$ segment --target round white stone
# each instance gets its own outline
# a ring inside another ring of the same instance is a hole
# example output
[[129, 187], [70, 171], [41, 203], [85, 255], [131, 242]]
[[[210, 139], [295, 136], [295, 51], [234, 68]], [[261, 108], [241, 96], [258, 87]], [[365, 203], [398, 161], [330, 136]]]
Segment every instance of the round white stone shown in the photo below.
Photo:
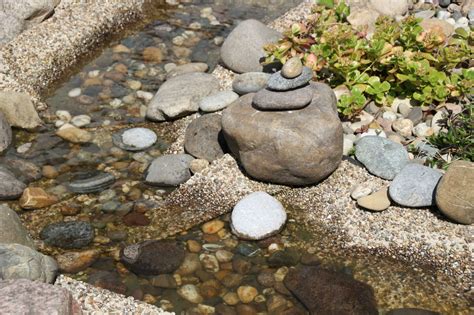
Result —
[[73, 89], [68, 92], [68, 96], [72, 98], [77, 97], [81, 95], [81, 89], [79, 88], [75, 88]]
[[87, 115], [76, 115], [78, 116], [74, 116], [71, 120], [71, 123], [75, 126], [80, 128], [81, 127], [85, 126], [91, 123], [91, 117]]
[[157, 140], [157, 135], [152, 130], [145, 128], [132, 128], [123, 132], [122, 137], [122, 141], [125, 145], [137, 148], [138, 149], [145, 149], [153, 145]]
[[238, 202], [234, 208], [231, 215], [231, 225], [233, 233], [239, 237], [244, 239], [255, 240], [259, 240], [270, 236], [276, 233], [278, 233], [285, 223], [287, 218], [287, 216], [284, 208], [280, 202], [265, 192], [255, 192], [248, 195]]

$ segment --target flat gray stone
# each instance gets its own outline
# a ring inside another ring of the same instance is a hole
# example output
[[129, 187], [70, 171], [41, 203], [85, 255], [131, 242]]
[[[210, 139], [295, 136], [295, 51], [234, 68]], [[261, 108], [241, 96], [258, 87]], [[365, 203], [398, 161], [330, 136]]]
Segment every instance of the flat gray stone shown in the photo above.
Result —
[[7, 149], [10, 145], [12, 141], [12, 130], [8, 122], [2, 112], [0, 112], [0, 153], [1, 153]]
[[263, 89], [256, 93], [253, 99], [253, 103], [254, 107], [260, 110], [293, 110], [300, 109], [306, 106], [311, 102], [313, 95], [313, 88], [309, 85], [299, 89], [281, 92], [272, 91], [267, 89]]
[[303, 67], [301, 75], [292, 79], [288, 79], [282, 76], [281, 71], [272, 74], [268, 81], [267, 87], [272, 90], [279, 91], [285, 91], [298, 88], [305, 85], [312, 79], [313, 73], [311, 69], [307, 67]]
[[0, 166], [0, 200], [10, 200], [19, 198], [23, 192], [26, 187], [26, 185], [15, 177], [15, 175], [5, 168]]
[[228, 35], [221, 48], [221, 58], [225, 66], [235, 72], [240, 73], [258, 71], [262, 71], [261, 59], [266, 56], [262, 46], [275, 42], [281, 38], [281, 34], [256, 20], [251, 19], [243, 21]]
[[148, 184], [160, 186], [177, 186], [187, 181], [191, 177], [190, 162], [195, 159], [191, 155], [185, 154], [171, 154], [169, 155], [164, 155], [157, 158], [152, 162], [147, 171], [145, 180]]
[[235, 92], [241, 95], [258, 92], [259, 90], [264, 89], [267, 85], [268, 81], [270, 77], [270, 74], [261, 72], [249, 72], [236, 76], [233, 82], [232, 87]]
[[200, 110], [204, 112], [213, 112], [221, 110], [225, 108], [231, 104], [239, 98], [238, 94], [232, 91], [222, 91], [215, 94], [206, 97], [202, 99], [199, 105]]
[[20, 219], [17, 213], [5, 205], [0, 205], [0, 243], [8, 244], [15, 243], [19, 244], [35, 249], [34, 243], [32, 239], [25, 228], [22, 224]]
[[114, 144], [122, 149], [129, 151], [138, 151], [145, 150], [151, 147], [157, 140], [157, 136], [155, 132], [149, 129], [145, 128], [131, 128], [122, 130], [112, 135], [112, 139]]
[[409, 162], [408, 153], [404, 147], [400, 144], [385, 138], [377, 136], [365, 136], [358, 141], [356, 145], [356, 149], [355, 153], [356, 157], [368, 170], [372, 174], [385, 179], [392, 180], [405, 166]]
[[405, 166], [395, 177], [389, 187], [389, 194], [392, 200], [396, 202], [397, 204], [408, 207], [425, 207], [435, 205], [435, 193], [437, 185], [442, 176], [442, 173], [434, 169], [419, 164], [411, 163]]
[[161, 85], [158, 91], [150, 102], [148, 106], [146, 117], [151, 120], [156, 121], [162, 121], [175, 119], [198, 111], [199, 107], [199, 102], [205, 97], [219, 91], [219, 81], [213, 76], [206, 73], [187, 73], [172, 78]]
[[58, 268], [54, 259], [48, 256], [44, 255], [29, 247], [18, 244], [0, 244], [0, 279], [7, 280], [25, 278], [23, 279], [35, 280], [43, 282], [52, 283], [57, 275]]
[[167, 79], [184, 74], [188, 73], [201, 72], [206, 72], [209, 68], [207, 64], [206, 63], [202, 63], [198, 62], [200, 63], [190, 63], [176, 66], [169, 71], [167, 75]]

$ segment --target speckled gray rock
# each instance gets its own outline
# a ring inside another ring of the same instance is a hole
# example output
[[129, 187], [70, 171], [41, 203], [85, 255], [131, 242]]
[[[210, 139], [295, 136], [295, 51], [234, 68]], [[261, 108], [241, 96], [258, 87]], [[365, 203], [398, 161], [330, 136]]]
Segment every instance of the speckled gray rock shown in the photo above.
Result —
[[0, 308], [4, 314], [43, 314], [66, 315], [78, 315], [82, 314], [80, 306], [72, 297], [71, 292], [64, 288], [53, 285], [25, 279], [18, 279], [16, 280], [10, 280], [0, 281]]
[[254, 93], [266, 87], [271, 74], [260, 72], [247, 72], [249, 73], [244, 73], [240, 75], [236, 76], [232, 84], [232, 87], [235, 92], [241, 95], [249, 93]]
[[97, 174], [96, 173], [80, 175], [79, 177], [69, 183], [67, 186], [69, 190], [75, 193], [82, 193], [80, 194], [99, 192], [111, 186], [115, 181], [115, 177], [109, 173], [102, 172]]
[[0, 45], [5, 44], [14, 38], [23, 31], [24, 27], [25, 27], [24, 22], [16, 17], [6, 13], [0, 10]]
[[190, 162], [194, 159], [191, 155], [185, 154], [171, 154], [169, 155], [165, 155], [158, 157], [152, 162], [147, 171], [145, 181], [149, 184], [161, 186], [177, 186], [187, 181], [191, 177]]
[[2, 112], [0, 112], [0, 153], [1, 153], [6, 150], [11, 143], [12, 141], [12, 131], [10, 126], [8, 122]]
[[388, 139], [376, 136], [367, 136], [360, 139], [357, 143], [355, 153], [357, 159], [367, 168], [370, 173], [385, 179], [392, 180], [405, 166], [409, 160], [407, 151], [402, 145]]
[[226, 143], [222, 131], [222, 116], [218, 114], [211, 114], [202, 116], [192, 121], [186, 129], [184, 145], [185, 151], [195, 157], [195, 158], [204, 159], [211, 162], [224, 155], [224, 151], [226, 147]]
[[270, 28], [259, 21], [251, 19], [242, 22], [228, 35], [221, 48], [221, 58], [223, 62], [227, 67], [235, 72], [240, 73], [256, 71], [262, 71], [263, 68], [260, 62], [265, 55], [263, 48], [264, 45], [275, 42], [281, 37], [280, 33]]
[[80, 248], [87, 246], [91, 243], [95, 235], [94, 229], [89, 222], [79, 221], [70, 221], [68, 222], [58, 222], [47, 225], [40, 233], [40, 238], [43, 239], [46, 244], [67, 249]]
[[5, 205], [0, 205], [0, 243], [8, 244], [15, 243], [19, 244], [35, 249], [34, 243], [24, 226], [23, 226], [17, 213]]
[[301, 75], [292, 79], [288, 79], [282, 76], [281, 71], [275, 73], [271, 75], [268, 81], [267, 87], [272, 90], [279, 91], [285, 91], [298, 88], [305, 85], [312, 79], [313, 73], [311, 69], [307, 67], [303, 67]]
[[174, 77], [162, 84], [158, 91], [150, 102], [147, 109], [146, 117], [151, 120], [156, 121], [162, 121], [174, 119], [196, 112], [199, 108], [199, 102], [205, 97], [219, 91], [219, 83], [215, 77], [209, 74], [203, 73], [188, 73]]
[[442, 173], [429, 167], [427, 167], [419, 164], [411, 163], [405, 166], [395, 177], [389, 187], [389, 194], [392, 200], [400, 205], [408, 207], [423, 207], [435, 205], [435, 193], [437, 185], [442, 176]]
[[30, 24], [34, 24], [39, 23], [51, 15], [54, 9], [60, 2], [60, 0], [26, 0], [22, 1], [8, 0], [2, 0], [2, 5], [1, 9], [5, 10], [9, 14], [13, 15], [21, 20], [26, 21]]
[[58, 268], [54, 259], [48, 256], [44, 255], [29, 247], [18, 244], [0, 244], [0, 279], [6, 280], [23, 278], [31, 280], [35, 280], [43, 282], [52, 283], [56, 277]]
[[457, 222], [464, 224], [474, 224], [474, 196], [473, 192], [474, 182], [474, 163], [467, 161], [455, 161], [450, 164], [446, 173], [441, 180], [438, 185], [436, 193], [436, 204], [444, 215]]
[[313, 99], [310, 105], [300, 110], [290, 111], [260, 111], [252, 106], [253, 94], [244, 95], [240, 99], [224, 110], [222, 119], [223, 131], [229, 147], [232, 152], [240, 161], [247, 173], [251, 176], [260, 180], [289, 185], [304, 185], [313, 184], [325, 178], [336, 169], [342, 159], [343, 137], [342, 126], [337, 114], [335, 95], [327, 85], [319, 83], [312, 84], [314, 91]]
[[26, 187], [26, 185], [15, 177], [15, 175], [5, 168], [0, 165], [0, 200], [7, 200], [16, 199], [20, 197]]
[[213, 112], [221, 110], [225, 108], [232, 103], [238, 99], [239, 95], [232, 91], [222, 91], [215, 94], [206, 97], [202, 99], [199, 105], [200, 110], [204, 112]]
[[262, 110], [293, 110], [300, 109], [306, 106], [311, 102], [313, 95], [313, 88], [309, 85], [304, 88], [281, 92], [277, 92], [266, 89], [263, 89], [256, 93], [253, 99], [253, 104], [257, 109]]
[[42, 123], [30, 98], [26, 93], [21, 93], [10, 91], [0, 92], [0, 112], [3, 112], [7, 120], [11, 126], [16, 127], [28, 129], [34, 128], [41, 125]]

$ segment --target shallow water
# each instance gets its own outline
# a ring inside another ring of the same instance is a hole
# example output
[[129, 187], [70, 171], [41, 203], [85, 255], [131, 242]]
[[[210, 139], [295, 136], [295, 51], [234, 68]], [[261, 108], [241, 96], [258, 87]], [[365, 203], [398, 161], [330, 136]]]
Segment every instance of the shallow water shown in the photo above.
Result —
[[[180, 297], [175, 290], [152, 286], [150, 277], [139, 277], [129, 272], [117, 260], [118, 251], [127, 244], [129, 226], [142, 225], [143, 231], [142, 240], [147, 239], [147, 211], [158, 207], [170, 190], [148, 186], [143, 183], [143, 173], [152, 159], [162, 154], [173, 141], [172, 123], [157, 124], [146, 122], [144, 118], [147, 100], [138, 96], [142, 91], [154, 94], [165, 79], [167, 63], [206, 62], [211, 71], [218, 62], [219, 37], [225, 37], [240, 20], [253, 18], [268, 22], [301, 1], [228, 0], [202, 1], [153, 13], [149, 16], [158, 17], [139, 31], [130, 30], [125, 38], [113, 42], [94, 59], [57, 88], [46, 100], [49, 108], [43, 115], [49, 124], [38, 133], [16, 132], [14, 148], [33, 141], [33, 146], [24, 154], [15, 153], [13, 148], [7, 153], [7, 157], [22, 158], [39, 166], [52, 165], [59, 174], [53, 178], [41, 180], [35, 184], [58, 196], [61, 202], [47, 209], [24, 212], [22, 216], [29, 230], [36, 239], [43, 226], [50, 222], [80, 220], [90, 221], [96, 229], [96, 238], [92, 247], [101, 251], [100, 258], [88, 268], [71, 276], [144, 300], [179, 314], [186, 311], [191, 314], [196, 314], [195, 305]], [[281, 297], [286, 308], [303, 310], [301, 304], [287, 292], [280, 283], [268, 288], [257, 281], [257, 276], [264, 271], [281, 274], [290, 266], [268, 267], [268, 259], [275, 248], [295, 248], [296, 256], [315, 257], [325, 267], [351, 274], [356, 278], [373, 286], [380, 309], [385, 310], [397, 307], [419, 307], [436, 310], [446, 314], [468, 314], [468, 301], [456, 295], [454, 289], [441, 284], [444, 279], [434, 279], [429, 270], [410, 269], [394, 261], [363, 257], [357, 258], [351, 253], [346, 257], [336, 256], [320, 247], [325, 242], [312, 235], [292, 218], [283, 231], [269, 243], [243, 242], [232, 235], [227, 224], [218, 234], [205, 234], [197, 227], [175, 238], [184, 246], [191, 239], [204, 246], [198, 253], [214, 253], [219, 247], [239, 256], [250, 251], [256, 253], [243, 259], [251, 263], [251, 271], [238, 282], [209, 289], [202, 304], [215, 306], [221, 304], [224, 292], [235, 292], [237, 285], [250, 285], [256, 287], [260, 297], [248, 305], [256, 312], [267, 312], [276, 295]], [[86, 127], [95, 135], [93, 143], [80, 145], [67, 143], [54, 136], [56, 110], [67, 110], [72, 116], [86, 114], [92, 118], [92, 123]], [[136, 153], [119, 150], [112, 144], [111, 133], [130, 126], [145, 126], [155, 131], [159, 138], [157, 144], [144, 152]], [[119, 179], [112, 187], [100, 193], [77, 196], [67, 191], [65, 185], [73, 179], [98, 170], [111, 172]], [[212, 279], [221, 279], [225, 273], [235, 274], [232, 266], [225, 262], [218, 265], [221, 272], [203, 270], [177, 279], [178, 285], [212, 283]], [[159, 47], [161, 56], [154, 56], [158, 62], [144, 61], [143, 52], [146, 47]], [[50, 255], [63, 254], [65, 250], [43, 246], [42, 251]], [[69, 97], [69, 93], [76, 88], [81, 88], [81, 97]], [[11, 202], [12, 207], [19, 209], [17, 203]], [[221, 220], [228, 222], [226, 215]]]

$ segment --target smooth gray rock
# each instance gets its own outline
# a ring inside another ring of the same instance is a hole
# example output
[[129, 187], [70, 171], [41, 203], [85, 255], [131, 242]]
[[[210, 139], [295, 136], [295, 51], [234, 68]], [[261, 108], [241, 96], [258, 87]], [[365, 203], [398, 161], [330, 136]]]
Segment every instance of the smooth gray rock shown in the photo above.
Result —
[[265, 57], [263, 46], [277, 41], [281, 37], [280, 33], [270, 28], [257, 20], [250, 19], [242, 22], [228, 35], [221, 48], [221, 58], [226, 67], [238, 73], [262, 71], [261, 59]]
[[162, 186], [177, 186], [187, 181], [191, 177], [190, 162], [195, 159], [191, 155], [185, 154], [171, 154], [169, 155], [164, 155], [157, 158], [152, 162], [147, 171], [145, 180], [148, 184]]
[[77, 178], [69, 183], [67, 186], [71, 192], [84, 194], [89, 193], [93, 193], [102, 191], [109, 187], [115, 182], [115, 178], [112, 174], [103, 172], [98, 174], [94, 173], [85, 175], [81, 175], [80, 178]]
[[29, 247], [18, 244], [0, 244], [0, 279], [7, 280], [25, 278], [23, 279], [35, 280], [43, 282], [52, 283], [57, 275], [58, 268], [55, 260], [51, 257], [44, 255]]
[[24, 0], [20, 1], [12, 0], [2, 0], [0, 9], [5, 12], [14, 16], [21, 20], [26, 21], [30, 24], [36, 24], [41, 22], [51, 15], [54, 9], [60, 2], [60, 0]]
[[395, 177], [389, 187], [389, 194], [392, 200], [400, 205], [410, 207], [423, 207], [435, 205], [435, 193], [437, 185], [442, 176], [442, 173], [429, 167], [418, 164], [412, 164], [410, 163], [405, 166]]
[[124, 150], [131, 151], [140, 151], [145, 150], [149, 148], [156, 143], [158, 138], [155, 132], [147, 128], [132, 128], [128, 129], [124, 129], [117, 132], [112, 135], [112, 139], [114, 144], [120, 148]]
[[284, 78], [291, 79], [298, 77], [302, 73], [303, 69], [303, 66], [301, 61], [299, 57], [293, 57], [286, 61], [281, 70], [281, 73]]
[[260, 180], [289, 185], [305, 185], [317, 183], [332, 173], [337, 167], [342, 159], [343, 139], [343, 133], [342, 126], [337, 113], [335, 95], [328, 85], [318, 83], [311, 83], [314, 90], [312, 103], [301, 110], [289, 111], [260, 111], [252, 106], [253, 93], [245, 95], [223, 111], [222, 125], [225, 138], [231, 151], [240, 161], [247, 173], [251, 176]]
[[167, 75], [167, 79], [184, 74], [188, 73], [201, 72], [206, 72], [209, 68], [207, 64], [205, 63], [197, 62], [199, 63], [190, 63], [176, 66], [169, 71]]
[[25, 279], [18, 279], [16, 280], [10, 280], [0, 281], [0, 308], [4, 314], [43, 314], [66, 315], [77, 315], [82, 314], [80, 306], [73, 298], [71, 293], [65, 288], [53, 285]]
[[263, 89], [256, 93], [253, 99], [253, 103], [254, 107], [260, 110], [295, 110], [300, 109], [306, 106], [311, 102], [313, 95], [313, 88], [309, 85], [299, 89], [281, 92], [277, 92], [266, 89]]
[[59, 247], [67, 249], [78, 248], [82, 248], [89, 245], [92, 241], [95, 235], [94, 229], [89, 222], [81, 221], [69, 221], [67, 222], [59, 222], [50, 224], [44, 227], [40, 233], [40, 237], [47, 245]]
[[376, 136], [365, 136], [356, 143], [356, 148], [355, 153], [356, 157], [368, 170], [372, 174], [385, 179], [392, 180], [405, 166], [409, 162], [408, 153], [404, 147], [400, 144], [385, 138]]
[[5, 168], [0, 165], [0, 200], [7, 200], [16, 199], [20, 197], [26, 187], [26, 185], [15, 177], [15, 175]]
[[258, 92], [259, 90], [264, 89], [267, 85], [268, 81], [270, 77], [270, 74], [261, 72], [247, 72], [249, 73], [244, 73], [240, 75], [236, 76], [233, 82], [232, 87], [235, 92], [241, 95]]
[[12, 130], [8, 122], [2, 112], [0, 112], [0, 154], [8, 148], [12, 141]]
[[25, 93], [21, 93], [10, 91], [0, 92], [0, 112], [3, 112], [7, 120], [12, 127], [16, 127], [28, 129], [34, 128], [40, 126], [42, 122], [38, 115], [29, 95]]
[[0, 243], [8, 244], [15, 243], [19, 244], [35, 249], [34, 243], [32, 239], [25, 228], [22, 224], [20, 219], [17, 213], [5, 205], [0, 205]]
[[313, 73], [311, 69], [307, 67], [303, 67], [301, 75], [292, 79], [288, 79], [282, 76], [281, 71], [275, 73], [271, 75], [268, 81], [267, 88], [271, 90], [280, 91], [285, 91], [295, 89], [305, 85], [312, 79]]
[[25, 23], [21, 20], [16, 17], [6, 13], [0, 10], [0, 46], [7, 43], [13, 39], [23, 31], [25, 27]]
[[232, 91], [222, 91], [215, 94], [206, 97], [202, 99], [199, 105], [200, 110], [204, 112], [213, 112], [221, 110], [225, 108], [235, 101], [239, 98], [238, 94]]
[[213, 76], [206, 73], [187, 73], [172, 78], [161, 85], [158, 91], [150, 102], [147, 109], [146, 117], [151, 120], [156, 121], [162, 121], [175, 119], [198, 111], [199, 107], [199, 102], [205, 97], [219, 91], [219, 81]]
[[184, 145], [185, 151], [196, 158], [204, 159], [210, 162], [219, 158], [224, 155], [224, 150], [226, 147], [226, 143], [222, 131], [222, 116], [218, 114], [203, 115], [195, 120], [186, 128]]

